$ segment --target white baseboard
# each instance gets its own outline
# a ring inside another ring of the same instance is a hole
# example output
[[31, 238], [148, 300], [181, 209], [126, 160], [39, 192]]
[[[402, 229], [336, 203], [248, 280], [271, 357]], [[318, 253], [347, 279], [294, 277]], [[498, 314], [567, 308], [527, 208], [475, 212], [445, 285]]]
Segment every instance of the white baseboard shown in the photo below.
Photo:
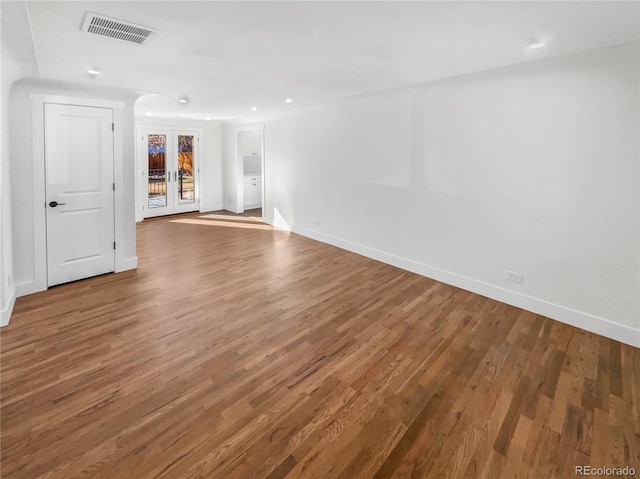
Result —
[[[262, 222], [271, 225], [274, 229], [274, 230], [286, 232], [292, 232], [292, 229], [287, 225], [282, 223], [278, 223], [272, 218], [268, 218], [263, 216], [262, 218]], [[302, 236], [306, 236], [308, 235], [304, 235]], [[344, 248], [342, 249], [346, 249], [348, 248]]]
[[12, 312], [15, 304], [16, 298], [16, 293], [15, 288], [11, 288], [7, 302], [6, 306], [2, 307], [4, 308], [0, 310], [0, 327], [3, 327], [9, 324]]
[[640, 323], [638, 329], [550, 302], [460, 275], [454, 273], [355, 243], [305, 228], [294, 226], [292, 231], [303, 236], [347, 250], [447, 284], [514, 306], [621, 342], [636, 347], [640, 348]]
[[16, 298], [43, 291], [47, 289], [46, 283], [39, 284], [39, 281], [28, 281], [30, 282], [16, 283], [15, 286], [15, 294]]
[[224, 210], [224, 207], [222, 203], [214, 203], [206, 204], [200, 203], [200, 205], [199, 212], [204, 213], [217, 211]]
[[[29, 282], [17, 283], [15, 285], [15, 297], [20, 297], [43, 291], [48, 290], [48, 285], [44, 282], [40, 284], [38, 281], [27, 281]], [[116, 273], [134, 269], [137, 269], [138, 261], [137, 255], [131, 258], [125, 258], [114, 271]]]
[[129, 258], [125, 258], [122, 262], [120, 266], [115, 272], [121, 272], [129, 270], [136, 269], [138, 265], [138, 259], [136, 255], [135, 257]]

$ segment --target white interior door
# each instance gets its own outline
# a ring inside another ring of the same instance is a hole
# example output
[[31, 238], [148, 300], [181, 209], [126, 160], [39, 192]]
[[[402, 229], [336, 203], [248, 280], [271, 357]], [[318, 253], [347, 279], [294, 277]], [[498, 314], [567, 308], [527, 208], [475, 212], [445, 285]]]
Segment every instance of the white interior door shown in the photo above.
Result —
[[198, 210], [199, 206], [198, 193], [198, 170], [199, 136], [197, 132], [191, 131], [181, 131], [148, 129], [142, 131], [141, 140], [141, 156], [144, 162], [142, 175], [146, 178], [146, 195], [144, 207], [144, 217], [150, 217]]
[[113, 113], [111, 109], [56, 104], [45, 104], [45, 153], [47, 248], [47, 273], [49, 286], [115, 271], [115, 262], [113, 131]]

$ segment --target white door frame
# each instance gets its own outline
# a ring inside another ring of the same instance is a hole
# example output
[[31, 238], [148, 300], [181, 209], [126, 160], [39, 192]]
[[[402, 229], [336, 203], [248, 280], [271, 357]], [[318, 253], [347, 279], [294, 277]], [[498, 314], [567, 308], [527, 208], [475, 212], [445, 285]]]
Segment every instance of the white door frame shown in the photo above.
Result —
[[179, 125], [164, 125], [140, 124], [135, 127], [136, 183], [137, 190], [136, 199], [136, 222], [142, 221], [146, 216], [146, 208], [144, 211], [142, 206], [147, 206], [147, 178], [145, 174], [148, 159], [147, 154], [147, 145], [143, 145], [141, 139], [146, 131], [152, 130], [155, 132], [168, 135], [168, 139], [173, 145], [173, 140], [176, 135], [181, 133], [190, 134], [197, 133], [198, 135], [196, 162], [197, 174], [197, 180], [195, 186], [195, 191], [197, 211], [200, 211], [200, 174], [201, 156], [202, 150], [201, 146], [204, 128], [200, 127], [191, 127]]
[[262, 187], [261, 191], [262, 215], [262, 221], [265, 222], [265, 200], [266, 196], [265, 185], [265, 159], [264, 124], [250, 125], [252, 126], [239, 127], [235, 129], [235, 143], [234, 147], [236, 162], [236, 189], [237, 213], [244, 213], [244, 176], [243, 171], [244, 169], [243, 160], [239, 150], [239, 137], [241, 132], [260, 130], [261, 136], [261, 181]]
[[[50, 103], [105, 108], [113, 109], [114, 137], [114, 180], [116, 185], [114, 207], [114, 229], [116, 244], [124, 245], [124, 214], [125, 208], [123, 187], [124, 183], [123, 166], [124, 159], [123, 152], [123, 115], [125, 106], [124, 102], [33, 93], [29, 97], [32, 107], [32, 127], [33, 135], [32, 140], [33, 162], [33, 194], [32, 203], [34, 223], [34, 281], [26, 284], [16, 293], [20, 296], [48, 289], [47, 280], [47, 268], [46, 209], [45, 187], [46, 183], [45, 173], [44, 128], [44, 103]], [[116, 248], [115, 259], [115, 271], [117, 272], [135, 268], [125, 256], [124, 247]]]

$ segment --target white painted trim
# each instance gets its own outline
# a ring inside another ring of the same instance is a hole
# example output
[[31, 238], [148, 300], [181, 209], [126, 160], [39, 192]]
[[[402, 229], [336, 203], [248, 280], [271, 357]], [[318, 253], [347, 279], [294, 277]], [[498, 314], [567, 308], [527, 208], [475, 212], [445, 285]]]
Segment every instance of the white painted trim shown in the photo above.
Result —
[[243, 160], [240, 156], [239, 145], [239, 133], [245, 130], [246, 126], [241, 128], [236, 128], [234, 135], [234, 147], [235, 155], [234, 153], [236, 172], [236, 193], [235, 197], [236, 201], [235, 208], [231, 207], [231, 211], [235, 213], [240, 214], [244, 212], [244, 203], [243, 166]]
[[544, 300], [506, 289], [395, 255], [315, 231], [304, 228], [293, 226], [292, 231], [303, 236], [347, 250], [447, 284], [553, 319], [566, 324], [610, 338], [635, 347], [640, 348], [640, 330], [599, 317]]
[[[124, 255], [125, 233], [124, 225], [122, 220], [125, 216], [125, 207], [123, 198], [124, 173], [123, 130], [122, 132], [123, 118], [123, 110], [113, 109], [112, 116], [114, 125], [113, 140], [113, 159], [115, 190], [114, 195], [114, 237], [116, 242], [114, 271], [117, 272], [126, 269], [124, 265], [125, 261]], [[120, 245], [119, 249], [117, 245]]]
[[262, 128], [261, 143], [261, 201], [262, 223], [265, 219], [266, 203], [266, 163], [265, 156], [266, 158], [265, 137], [265, 127], [264, 123]]
[[34, 236], [33, 240], [34, 250], [34, 260], [33, 283], [28, 287], [24, 284], [16, 286], [17, 291], [22, 293], [23, 289], [29, 294], [47, 289], [46, 222], [46, 190], [44, 146], [44, 113], [45, 95], [29, 95], [32, 102], [32, 155], [33, 161], [32, 165], [33, 173], [33, 218]]
[[240, 214], [244, 212], [244, 210], [240, 211], [238, 211], [230, 207], [223, 208], [225, 209], [223, 210], [228, 211], [235, 214]]
[[9, 292], [8, 299], [6, 306], [0, 311], [0, 327], [3, 327], [9, 324], [9, 323], [16, 299], [16, 293], [15, 288], [11, 288]]
[[205, 213], [224, 210], [224, 207], [222, 203], [217, 203], [205, 204], [201, 203], [200, 206], [199, 212], [201, 213]]
[[15, 283], [15, 291], [16, 297], [21, 297], [38, 292], [46, 290], [46, 286], [42, 288], [34, 282], [28, 281], [29, 282]]
[[138, 259], [136, 255], [135, 257], [129, 258], [124, 258], [115, 272], [117, 273], [129, 270], [136, 269], [138, 265]]

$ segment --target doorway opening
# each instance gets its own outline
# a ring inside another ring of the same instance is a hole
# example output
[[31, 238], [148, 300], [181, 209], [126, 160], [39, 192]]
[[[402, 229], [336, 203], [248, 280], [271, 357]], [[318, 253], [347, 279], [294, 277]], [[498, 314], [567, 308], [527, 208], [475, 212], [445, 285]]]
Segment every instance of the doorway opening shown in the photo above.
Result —
[[264, 129], [262, 125], [258, 125], [236, 129], [237, 192], [238, 213], [246, 213], [254, 217], [263, 217], [263, 210], [265, 198], [264, 179]]

